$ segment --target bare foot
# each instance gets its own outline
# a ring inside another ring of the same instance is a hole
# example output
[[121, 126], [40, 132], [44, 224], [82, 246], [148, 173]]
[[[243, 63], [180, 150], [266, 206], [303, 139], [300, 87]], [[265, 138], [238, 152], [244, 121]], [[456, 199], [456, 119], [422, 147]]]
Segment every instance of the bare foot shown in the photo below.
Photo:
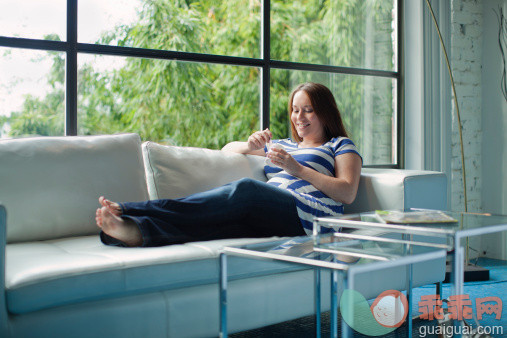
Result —
[[97, 225], [102, 229], [104, 233], [125, 243], [130, 247], [134, 247], [142, 245], [142, 235], [137, 225], [132, 220], [124, 219], [114, 214], [106, 207], [102, 207], [101, 209], [97, 209], [96, 218]]
[[102, 228], [102, 215], [101, 208], [98, 208], [96, 211], [96, 215], [95, 217], [96, 223], [98, 227]]
[[119, 204], [115, 202], [113, 202], [107, 199], [103, 196], [100, 196], [99, 199], [99, 203], [103, 206], [101, 207], [106, 207], [111, 213], [117, 216], [121, 216], [122, 212], [121, 208]]

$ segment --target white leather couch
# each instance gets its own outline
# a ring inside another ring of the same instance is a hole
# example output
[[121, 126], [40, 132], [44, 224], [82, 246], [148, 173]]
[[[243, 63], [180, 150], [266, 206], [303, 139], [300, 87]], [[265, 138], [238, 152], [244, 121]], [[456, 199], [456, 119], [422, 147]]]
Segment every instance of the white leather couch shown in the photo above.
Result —
[[[197, 148], [169, 147], [149, 142], [142, 144], [137, 134], [84, 137], [53, 137], [0, 140], [0, 246], [4, 254], [0, 263], [0, 337], [199, 337], [216, 336], [218, 332], [218, 252], [223, 245], [255, 242], [261, 239], [242, 239], [201, 242], [154, 248], [122, 248], [105, 246], [100, 241], [94, 219], [98, 196], [103, 195], [118, 201], [136, 201], [159, 198], [176, 198], [217, 186], [246, 176], [265, 181], [262, 158]], [[238, 259], [230, 261], [229, 328], [232, 333], [313, 314], [313, 271], [305, 269]], [[352, 212], [376, 209], [407, 209], [411, 207], [446, 209], [446, 178], [442, 173], [384, 169], [363, 169], [358, 199], [345, 210]], [[358, 288], [366, 297], [373, 298], [386, 289], [405, 288], [405, 272], [396, 270], [383, 272], [360, 281]], [[444, 277], [445, 262], [440, 260], [415, 267], [415, 286], [441, 281]]]

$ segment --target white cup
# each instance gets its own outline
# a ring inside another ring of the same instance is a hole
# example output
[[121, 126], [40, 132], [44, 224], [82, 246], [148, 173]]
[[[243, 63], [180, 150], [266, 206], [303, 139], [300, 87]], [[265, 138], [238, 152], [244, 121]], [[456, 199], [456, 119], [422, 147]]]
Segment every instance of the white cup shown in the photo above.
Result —
[[[272, 149], [284, 149], [283, 145], [282, 145], [278, 143], [274, 143], [271, 141], [270, 140], [267, 144], [267, 149], [268, 151], [266, 155], [267, 156], [271, 150]], [[265, 165], [274, 165], [270, 159], [266, 157], [265, 161]]]

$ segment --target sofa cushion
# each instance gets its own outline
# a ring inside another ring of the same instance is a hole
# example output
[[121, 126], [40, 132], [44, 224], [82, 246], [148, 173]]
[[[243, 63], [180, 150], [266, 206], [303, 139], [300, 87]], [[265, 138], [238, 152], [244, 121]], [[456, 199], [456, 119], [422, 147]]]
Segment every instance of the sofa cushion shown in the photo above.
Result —
[[[6, 254], [6, 295], [8, 311], [13, 314], [22, 314], [55, 307], [103, 299], [117, 298], [168, 290], [190, 290], [195, 286], [211, 285], [218, 290], [218, 255], [221, 248], [225, 246], [259, 243], [270, 239], [262, 238], [252, 239], [230, 239], [200, 242], [151, 248], [125, 248], [106, 246], [100, 243], [98, 236], [87, 236], [74, 238], [37, 242], [8, 244]], [[309, 270], [306, 266], [229, 256], [227, 268], [229, 280], [249, 278], [303, 270]], [[401, 290], [405, 287], [406, 270], [403, 266], [371, 274], [369, 278], [357, 279], [355, 287], [367, 297], [375, 297], [381, 292], [392, 287]], [[443, 280], [445, 272], [445, 256], [416, 265], [413, 273], [415, 286]], [[313, 271], [307, 277], [312, 282]], [[401, 276], [393, 281], [392, 275]]]
[[[218, 251], [224, 245], [255, 243], [267, 239], [240, 239], [217, 241], [202, 243], [198, 242], [185, 244], [151, 248], [123, 248], [103, 245], [97, 235], [36, 242], [8, 244], [6, 251], [6, 293], [8, 310], [12, 313], [19, 314], [62, 305], [113, 297], [127, 296], [136, 294], [213, 283], [218, 281]], [[298, 267], [288, 267], [284, 264], [274, 265], [259, 261], [250, 261], [246, 265], [242, 259], [238, 259], [233, 265], [238, 267], [236, 274], [243, 276], [253, 276], [294, 270]], [[230, 278], [235, 278], [233, 273]]]
[[151, 142], [144, 142], [142, 148], [150, 199], [179, 198], [195, 193], [205, 191], [245, 177], [266, 181], [263, 168], [264, 164], [264, 158], [259, 156], [244, 155], [216, 150], [186, 147], [166, 146]]
[[407, 210], [411, 208], [419, 208], [447, 210], [447, 181], [446, 176], [443, 172], [411, 170], [405, 170], [373, 168], [363, 168], [356, 198], [352, 204], [345, 206], [345, 213], [356, 213], [377, 210]]
[[0, 201], [6, 208], [8, 216], [7, 227], [7, 239], [9, 243], [16, 242], [51, 239], [69, 236], [89, 235], [99, 233], [95, 222], [95, 210], [99, 205], [97, 200], [100, 195], [105, 195], [114, 200], [124, 200], [131, 201], [144, 200], [148, 198], [141, 152], [141, 142], [139, 136], [135, 134], [71, 137], [42, 137], [7, 140], [0, 140]]

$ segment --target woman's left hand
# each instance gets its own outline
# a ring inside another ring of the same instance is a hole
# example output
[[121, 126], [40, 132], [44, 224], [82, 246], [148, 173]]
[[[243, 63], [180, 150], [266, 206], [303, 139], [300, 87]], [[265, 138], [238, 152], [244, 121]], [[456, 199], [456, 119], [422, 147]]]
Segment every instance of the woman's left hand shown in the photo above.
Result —
[[266, 156], [270, 159], [273, 164], [280, 167], [285, 170], [289, 174], [298, 177], [300, 172], [304, 167], [298, 162], [288, 153], [284, 149], [272, 148], [269, 151]]

